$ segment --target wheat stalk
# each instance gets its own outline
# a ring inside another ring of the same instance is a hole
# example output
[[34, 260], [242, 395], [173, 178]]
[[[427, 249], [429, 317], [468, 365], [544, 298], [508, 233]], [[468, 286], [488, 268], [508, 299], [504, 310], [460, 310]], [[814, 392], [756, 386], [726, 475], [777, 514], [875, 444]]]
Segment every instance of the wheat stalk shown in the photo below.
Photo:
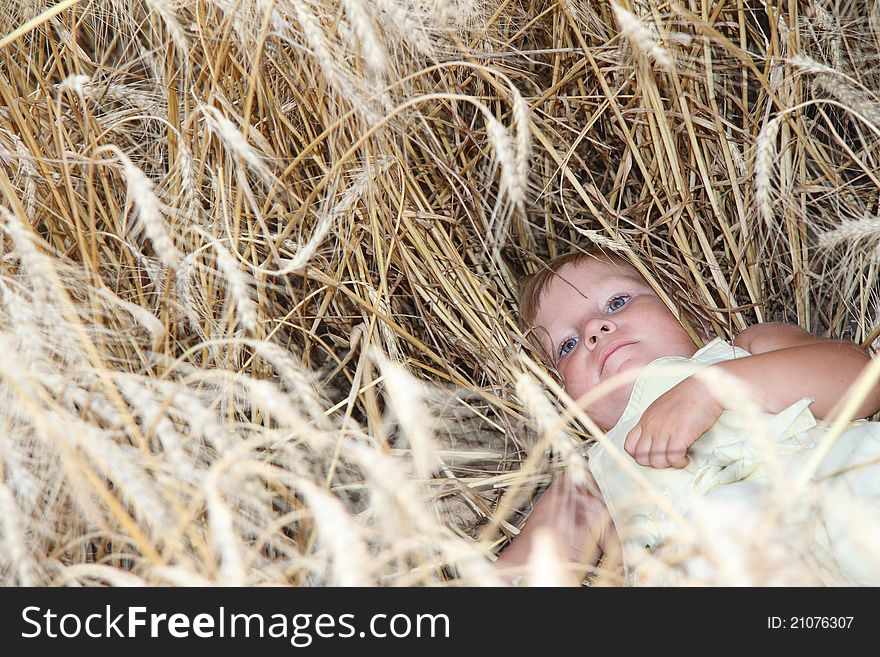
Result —
[[822, 88], [836, 97], [843, 103], [872, 123], [880, 128], [880, 105], [866, 97], [866, 90], [857, 88], [849, 77], [830, 67], [823, 65], [808, 57], [797, 55], [789, 58], [789, 62], [801, 70], [815, 75], [816, 83]]
[[821, 249], [830, 249], [843, 242], [847, 243], [871, 240], [880, 240], [880, 218], [876, 216], [853, 220], [845, 220], [832, 230], [819, 233], [817, 240], [817, 246]]
[[511, 87], [514, 123], [516, 130], [515, 144], [517, 177], [523, 187], [527, 186], [531, 161], [532, 150], [531, 131], [531, 112], [529, 106], [520, 93], [515, 87]]
[[244, 273], [226, 249], [221, 246], [217, 241], [213, 244], [216, 255], [217, 263], [226, 281], [228, 289], [238, 311], [238, 318], [243, 328], [253, 335], [257, 329], [257, 314], [256, 307], [252, 299], [251, 286], [246, 279]]
[[388, 392], [388, 401], [393, 410], [410, 446], [418, 475], [425, 480], [438, 469], [439, 459], [434, 441], [431, 434], [434, 423], [426, 408], [421, 384], [410, 375], [398, 364], [391, 361], [379, 351], [374, 349], [372, 355], [382, 371], [385, 386]]
[[776, 137], [780, 128], [781, 119], [777, 117], [768, 121], [761, 130], [756, 141], [755, 152], [755, 189], [756, 201], [760, 215], [768, 227], [773, 224], [774, 218], [772, 203], [772, 193], [771, 180], [776, 152]]
[[634, 14], [616, 3], [612, 3], [613, 12], [623, 34], [629, 37], [630, 41], [638, 50], [651, 56], [657, 64], [667, 69], [673, 69], [673, 64], [671, 58], [665, 49], [660, 46], [654, 33]]
[[146, 0], [147, 5], [153, 9], [158, 14], [168, 30], [174, 44], [177, 49], [180, 60], [183, 65], [187, 66], [190, 49], [186, 35], [175, 14], [172, 4], [167, 0]]
[[271, 182], [273, 178], [271, 171], [263, 159], [247, 141], [243, 134], [233, 122], [221, 114], [217, 108], [202, 104], [198, 108], [206, 120], [206, 124], [211, 131], [218, 136], [231, 153], [242, 160], [264, 179]]
[[[12, 493], [7, 487], [4, 482], [0, 480], [0, 526], [2, 526], [2, 533], [0, 537], [3, 547], [2, 554], [0, 554], [0, 563], [7, 562], [10, 568], [15, 574], [15, 581], [21, 586], [35, 586], [35, 568], [29, 550], [29, 543], [26, 539], [23, 530], [24, 524], [19, 512], [19, 507]], [[4, 468], [0, 468], [1, 474]]]
[[161, 262], [167, 267], [174, 268], [178, 265], [181, 257], [179, 251], [165, 227], [162, 212], [162, 204], [155, 192], [154, 184], [139, 167], [134, 164], [127, 155], [116, 149], [116, 154], [122, 165], [127, 184], [128, 192], [133, 206], [137, 209], [138, 219], [132, 228], [132, 235], [136, 236], [143, 232], [149, 240]]
[[374, 28], [372, 19], [365, 5], [362, 0], [344, 0], [345, 9], [360, 44], [365, 61], [373, 74], [380, 78], [386, 74], [388, 67], [387, 57]]

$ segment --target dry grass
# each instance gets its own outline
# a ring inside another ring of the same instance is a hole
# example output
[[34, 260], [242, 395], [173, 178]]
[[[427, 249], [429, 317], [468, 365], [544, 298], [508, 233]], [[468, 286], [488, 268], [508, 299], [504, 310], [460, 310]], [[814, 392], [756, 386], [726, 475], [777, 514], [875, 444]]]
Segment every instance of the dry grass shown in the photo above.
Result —
[[[552, 405], [524, 371], [534, 371], [515, 322], [515, 280], [545, 258], [597, 241], [636, 258], [693, 335], [706, 330], [726, 337], [756, 321], [791, 321], [819, 334], [880, 346], [878, 117], [880, 58], [876, 2], [812, 1], [802, 15], [707, 1], [683, 7], [661, 3], [493, 3], [473, 1], [160, 0], [62, 3], [16, 0], [0, 7], [0, 204], [2, 211], [0, 418], [0, 581], [6, 584], [122, 583], [179, 584], [372, 584], [499, 583], [487, 559], [523, 519], [514, 507], [549, 478], [548, 448], [581, 468], [573, 443], [590, 437], [590, 422], [555, 426]], [[708, 581], [761, 582], [761, 563]], [[553, 582], [570, 581], [553, 564], [537, 563], [532, 573]], [[767, 531], [768, 561], [787, 537]], [[598, 580], [620, 581], [610, 566]]]

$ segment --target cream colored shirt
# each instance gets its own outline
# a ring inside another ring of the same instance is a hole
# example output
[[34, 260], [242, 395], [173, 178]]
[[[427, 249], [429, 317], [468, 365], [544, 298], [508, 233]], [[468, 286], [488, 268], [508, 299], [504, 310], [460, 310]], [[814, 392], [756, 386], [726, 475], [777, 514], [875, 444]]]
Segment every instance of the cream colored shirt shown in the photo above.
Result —
[[[590, 466], [621, 539], [625, 569], [629, 583], [645, 585], [696, 584], [880, 584], [880, 423], [855, 421], [837, 440], [806, 487], [796, 487], [797, 478], [826, 434], [808, 409], [813, 400], [805, 397], [778, 413], [766, 413], [735, 402], [736, 391], [722, 390], [738, 410], [725, 410], [711, 429], [702, 435], [688, 451], [690, 462], [684, 469], [642, 467], [622, 451], [625, 439], [646, 408], [656, 399], [684, 379], [713, 363], [751, 355], [718, 337], [690, 357], [662, 357], [645, 366], [635, 382], [630, 399], [618, 423], [606, 434], [613, 448], [597, 442], [588, 453]], [[632, 468], [621, 468], [608, 451], [616, 447]]]

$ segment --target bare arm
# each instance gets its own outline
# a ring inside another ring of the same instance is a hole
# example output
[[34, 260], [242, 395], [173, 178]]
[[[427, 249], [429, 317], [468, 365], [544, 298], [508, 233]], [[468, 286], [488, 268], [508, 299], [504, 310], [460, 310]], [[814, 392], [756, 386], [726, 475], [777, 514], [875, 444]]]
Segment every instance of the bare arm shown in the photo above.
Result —
[[[722, 361], [709, 366], [732, 376], [741, 381], [762, 410], [772, 413], [778, 413], [806, 396], [815, 399], [809, 410], [819, 419], [833, 417], [846, 401], [848, 390], [871, 360], [867, 354], [851, 342], [819, 338], [794, 325], [771, 323], [752, 326], [736, 336], [733, 343], [753, 354], [746, 357]], [[725, 399], [710, 393], [698, 377], [689, 377], [656, 399], [645, 411], [625, 439], [624, 448], [639, 464], [656, 468], [685, 466], [688, 462], [687, 449], [714, 425], [726, 406]], [[876, 385], [857, 410], [857, 417], [870, 417], [880, 409], [880, 385]]]
[[497, 559], [496, 566], [502, 569], [521, 567], [527, 564], [535, 543], [535, 536], [541, 528], [549, 530], [563, 551], [563, 556], [568, 562], [591, 566], [597, 564], [602, 553], [617, 543], [617, 537], [601, 497], [590, 492], [588, 487], [577, 487], [564, 475], [550, 485], [535, 506], [521, 531]]
[[[795, 325], [771, 323], [756, 325], [739, 334], [733, 343], [751, 352], [752, 356], [720, 362], [712, 365], [744, 381], [762, 409], [771, 412], [779, 412], [805, 396], [815, 400], [810, 409], [816, 418], [830, 417], [845, 400], [847, 391], [870, 361], [870, 357], [856, 345], [848, 341], [832, 340], [814, 336]], [[857, 418], [870, 417], [880, 409], [880, 385], [876, 385], [858, 408]]]

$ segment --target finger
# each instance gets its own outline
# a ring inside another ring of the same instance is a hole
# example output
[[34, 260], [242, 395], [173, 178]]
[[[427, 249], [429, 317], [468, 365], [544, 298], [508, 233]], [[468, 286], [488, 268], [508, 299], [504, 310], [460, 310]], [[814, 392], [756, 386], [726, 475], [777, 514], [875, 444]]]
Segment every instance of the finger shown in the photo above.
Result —
[[685, 467], [689, 464], [690, 460], [686, 453], [678, 452], [673, 452], [671, 453], [667, 453], [667, 460], [670, 466], [676, 468], [680, 469]]
[[642, 425], [637, 424], [628, 434], [624, 444], [625, 451], [632, 456], [635, 456], [635, 447], [639, 440], [642, 434]]
[[642, 433], [642, 434], [635, 446], [634, 445], [633, 456], [638, 464], [649, 468], [650, 465], [650, 454], [652, 447], [652, 437], [646, 433]]
[[669, 437], [665, 435], [661, 435], [654, 438], [651, 445], [649, 457], [649, 463], [651, 467], [659, 469], [669, 467], [669, 462], [667, 458], [667, 449], [669, 442]]
[[636, 446], [641, 438], [643, 432], [641, 423], [635, 425], [626, 436], [626, 439], [623, 443], [623, 448], [625, 452], [631, 456], [635, 456], [636, 452]]
[[679, 437], [669, 441], [666, 450], [666, 460], [670, 466], [678, 468], [683, 468], [689, 463], [689, 459], [687, 455], [687, 449], [692, 441], [684, 440]]

